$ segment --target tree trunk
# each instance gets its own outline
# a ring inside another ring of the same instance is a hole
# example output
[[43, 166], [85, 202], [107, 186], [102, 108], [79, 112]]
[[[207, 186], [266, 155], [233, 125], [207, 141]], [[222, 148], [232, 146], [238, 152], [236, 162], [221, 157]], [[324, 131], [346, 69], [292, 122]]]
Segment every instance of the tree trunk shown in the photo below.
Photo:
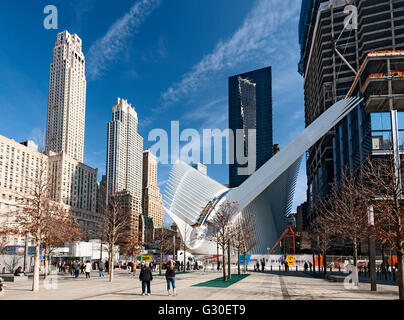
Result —
[[[114, 253], [112, 248], [112, 252], [110, 248], [109, 256], [110, 254], [109, 263], [109, 269], [108, 267], [109, 273], [109, 282], [113, 282], [114, 276]], [[113, 244], [112, 247], [110, 244], [110, 247], [114, 248]]]
[[244, 257], [244, 273], [246, 273], [247, 269], [246, 257], [246, 253], [245, 252], [243, 253]]
[[399, 298], [400, 300], [404, 300], [404, 257], [403, 250], [398, 249], [397, 251], [398, 267], [398, 280], [399, 294]]
[[[238, 275], [242, 274], [241, 273], [240, 260], [240, 251], [239, 247], [237, 252], [238, 258]], [[244, 262], [245, 264], [245, 261]]]
[[230, 250], [231, 252], [230, 240], [229, 240], [227, 245], [228, 261], [228, 279], [231, 279], [231, 254]]
[[45, 249], [44, 256], [45, 267], [44, 270], [44, 279], [46, 279], [48, 275], [49, 263], [48, 256], [48, 254]]
[[217, 241], [217, 268], [219, 265], [219, 244]]
[[185, 246], [185, 242], [184, 245], [183, 250], [184, 248], [183, 252], [184, 256], [183, 261], [184, 263], [183, 272], [187, 271], [186, 270], [186, 255]]
[[327, 273], [327, 260], [326, 251], [323, 251], [323, 261], [324, 275], [328, 274]]
[[315, 275], [315, 253], [314, 250], [312, 254], [313, 262], [313, 269], [312, 271]]
[[34, 267], [33, 280], [32, 291], [37, 292], [39, 291], [39, 276], [40, 258], [40, 243], [38, 240], [36, 243], [35, 254]]
[[163, 248], [161, 245], [160, 250], [160, 257], [159, 272], [160, 277], [162, 274], [162, 267], [163, 263], [162, 259], [163, 255], [162, 252], [163, 254]]
[[356, 236], [353, 240], [353, 257], [354, 267], [355, 277], [355, 281], [354, 285], [357, 286], [358, 286], [359, 281], [358, 278], [357, 261], [357, 241]]
[[225, 246], [223, 243], [222, 250], [223, 255], [222, 253], [223, 272], [223, 280], [225, 281], [227, 280], [226, 273], [226, 266], [225, 251]]

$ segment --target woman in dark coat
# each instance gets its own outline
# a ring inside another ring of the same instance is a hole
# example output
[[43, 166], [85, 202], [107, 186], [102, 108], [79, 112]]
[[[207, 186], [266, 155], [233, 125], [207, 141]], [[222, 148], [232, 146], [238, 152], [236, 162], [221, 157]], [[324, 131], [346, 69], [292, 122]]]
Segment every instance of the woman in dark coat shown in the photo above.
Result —
[[170, 288], [170, 284], [172, 284], [173, 290], [173, 295], [176, 296], [175, 277], [175, 272], [174, 268], [175, 266], [174, 261], [170, 261], [167, 267], [166, 273], [165, 275], [167, 283], [167, 289], [169, 297], [171, 295]]
[[153, 279], [152, 272], [149, 266], [149, 263], [146, 263], [144, 267], [143, 269], [142, 267], [139, 277], [140, 281], [142, 281], [142, 293], [143, 297], [145, 294], [146, 288], [147, 286], [147, 295], [150, 295], [151, 293], [151, 282]]

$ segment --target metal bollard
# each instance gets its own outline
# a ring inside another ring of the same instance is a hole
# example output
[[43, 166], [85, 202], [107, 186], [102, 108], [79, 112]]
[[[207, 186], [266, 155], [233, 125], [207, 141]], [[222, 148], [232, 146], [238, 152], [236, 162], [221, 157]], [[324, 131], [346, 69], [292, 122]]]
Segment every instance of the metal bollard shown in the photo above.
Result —
[[272, 264], [271, 266], [271, 272], [272, 270]]
[[296, 266], [296, 271], [298, 271], [298, 266]]

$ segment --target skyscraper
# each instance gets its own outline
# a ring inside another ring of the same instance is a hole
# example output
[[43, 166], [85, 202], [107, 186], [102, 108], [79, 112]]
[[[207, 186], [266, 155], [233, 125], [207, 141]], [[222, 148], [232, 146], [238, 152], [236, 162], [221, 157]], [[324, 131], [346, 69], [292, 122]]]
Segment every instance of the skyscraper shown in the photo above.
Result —
[[71, 35], [67, 30], [57, 35], [57, 39], [53, 51], [53, 59], [50, 67], [47, 121], [46, 144], [46, 151], [52, 151], [58, 153], [63, 151], [79, 162], [83, 162], [85, 121], [86, 93], [85, 60], [82, 50], [82, 40], [75, 34]]
[[[260, 168], [264, 163], [272, 157], [273, 143], [272, 112], [272, 85], [271, 66], [261, 69], [233, 76], [229, 78], [229, 127], [233, 132], [236, 138], [236, 129], [243, 130], [244, 134], [244, 155], [248, 157], [248, 130], [252, 129], [256, 129], [256, 170]], [[233, 188], [238, 186], [250, 176], [247, 175], [239, 175], [238, 169], [245, 166], [237, 163], [236, 156], [236, 139], [234, 139], [234, 164], [229, 164], [229, 175], [230, 187]]]
[[149, 150], [143, 151], [143, 215], [153, 219], [153, 226], [164, 226], [164, 209], [161, 195], [157, 183], [157, 160], [155, 156]]
[[138, 117], [134, 108], [124, 99], [118, 98], [112, 110], [112, 121], [108, 123], [107, 160], [107, 166], [106, 170], [107, 180], [107, 189], [108, 193], [112, 193], [119, 192], [124, 190], [129, 192], [140, 200], [142, 196], [142, 183], [143, 139], [138, 133]]

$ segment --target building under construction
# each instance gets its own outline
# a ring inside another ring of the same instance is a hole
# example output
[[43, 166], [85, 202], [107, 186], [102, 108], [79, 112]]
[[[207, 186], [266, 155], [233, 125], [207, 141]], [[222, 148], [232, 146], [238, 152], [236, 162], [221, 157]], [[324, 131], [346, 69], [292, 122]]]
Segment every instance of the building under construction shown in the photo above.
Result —
[[327, 134], [308, 151], [307, 160], [309, 221], [313, 219], [310, 208], [316, 200], [329, 192], [329, 185], [335, 178], [339, 179], [344, 168], [352, 170], [358, 167], [368, 155], [381, 156], [393, 153], [398, 160], [404, 155], [404, 111], [404, 69], [404, 0], [303, 0], [299, 28], [299, 39], [301, 50], [301, 60], [299, 64], [299, 72], [304, 76], [305, 104], [305, 121], [307, 126], [338, 100], [354, 95], [364, 97], [362, 105], [354, 110], [336, 127]]

